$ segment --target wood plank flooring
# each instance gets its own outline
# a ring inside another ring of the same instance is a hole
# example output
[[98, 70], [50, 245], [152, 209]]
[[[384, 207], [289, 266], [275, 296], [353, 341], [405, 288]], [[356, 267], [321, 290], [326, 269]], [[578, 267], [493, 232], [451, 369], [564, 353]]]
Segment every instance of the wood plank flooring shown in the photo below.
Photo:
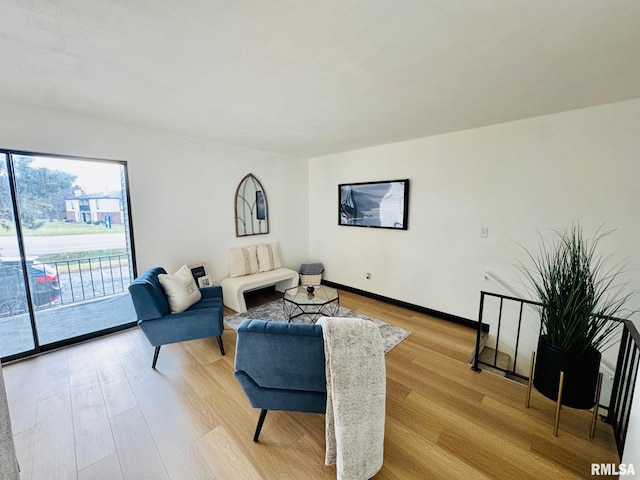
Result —
[[[228, 328], [223, 335], [227, 356], [220, 355], [215, 338], [162, 346], [156, 371], [150, 368], [153, 350], [140, 330], [135, 329], [4, 366], [5, 376], [22, 480], [33, 479], [220, 479], [335, 479], [335, 467], [324, 465], [324, 415], [270, 411], [258, 444], [251, 441], [259, 412], [251, 408], [233, 375], [236, 332]], [[386, 355], [388, 385], [384, 466], [374, 479], [567, 479], [590, 478], [590, 463], [619, 463], [610, 426], [599, 422], [594, 440], [589, 440], [590, 412], [564, 408], [558, 438], [552, 436], [554, 404], [534, 391], [530, 409], [524, 408], [525, 387], [487, 372], [474, 373], [466, 362], [474, 346], [475, 332], [467, 328], [346, 292], [341, 292], [341, 305], [412, 331], [410, 336]], [[254, 297], [250, 300], [256, 304], [269, 298]]]

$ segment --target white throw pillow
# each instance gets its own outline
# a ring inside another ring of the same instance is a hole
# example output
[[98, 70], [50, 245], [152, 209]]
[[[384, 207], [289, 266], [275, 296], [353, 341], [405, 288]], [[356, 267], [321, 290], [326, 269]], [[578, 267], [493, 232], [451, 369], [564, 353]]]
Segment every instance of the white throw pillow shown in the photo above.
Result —
[[229, 252], [229, 260], [230, 276], [235, 277], [258, 273], [258, 262], [256, 254], [256, 246], [248, 246], [250, 247], [235, 248], [231, 248]]
[[273, 243], [269, 244], [257, 245], [258, 271], [261, 272], [265, 272], [281, 268], [281, 263], [278, 243]]
[[171, 313], [179, 313], [186, 310], [201, 299], [201, 293], [197, 286], [190, 270], [186, 265], [183, 265], [174, 275], [166, 274], [159, 274], [158, 277], [161, 285], [165, 291], [170, 308]]

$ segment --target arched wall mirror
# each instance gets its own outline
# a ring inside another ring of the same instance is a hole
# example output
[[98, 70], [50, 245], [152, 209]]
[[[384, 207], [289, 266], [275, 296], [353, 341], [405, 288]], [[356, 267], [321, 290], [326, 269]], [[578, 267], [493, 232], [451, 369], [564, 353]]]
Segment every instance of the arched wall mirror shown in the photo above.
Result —
[[265, 191], [258, 179], [252, 174], [247, 174], [241, 181], [236, 191], [235, 203], [236, 223], [236, 237], [263, 234], [269, 233], [267, 200]]

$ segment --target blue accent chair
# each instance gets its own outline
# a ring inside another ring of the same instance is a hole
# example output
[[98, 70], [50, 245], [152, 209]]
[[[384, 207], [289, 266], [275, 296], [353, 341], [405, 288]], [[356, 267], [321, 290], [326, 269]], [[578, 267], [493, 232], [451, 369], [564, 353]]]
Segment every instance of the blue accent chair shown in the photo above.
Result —
[[278, 410], [317, 413], [326, 413], [326, 384], [324, 346], [321, 326], [310, 324], [295, 324], [257, 320], [245, 320], [238, 326], [234, 374], [253, 407], [261, 410], [253, 441], [257, 442], [268, 410]]
[[199, 288], [203, 298], [182, 313], [171, 313], [166, 294], [158, 279], [158, 275], [167, 273], [163, 267], [155, 267], [146, 271], [132, 282], [128, 288], [137, 314], [138, 324], [155, 350], [152, 366], [155, 369], [161, 345], [216, 336], [221, 354], [225, 355], [222, 339], [224, 310], [222, 289], [218, 286]]

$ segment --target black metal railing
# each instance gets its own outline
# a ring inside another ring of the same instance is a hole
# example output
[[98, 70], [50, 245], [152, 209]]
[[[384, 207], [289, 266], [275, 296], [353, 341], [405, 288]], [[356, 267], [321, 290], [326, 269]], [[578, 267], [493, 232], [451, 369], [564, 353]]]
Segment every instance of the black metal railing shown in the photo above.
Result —
[[[526, 371], [527, 375], [518, 372], [518, 362], [522, 337], [522, 325], [526, 323], [533, 329], [529, 339], [533, 338], [536, 344], [530, 345], [534, 351], [537, 346], [537, 341], [542, 333], [542, 323], [540, 319], [539, 308], [543, 305], [538, 302], [496, 293], [481, 291], [480, 296], [480, 310], [478, 316], [478, 325], [476, 339], [476, 349], [472, 368], [479, 371], [479, 365], [482, 364], [516, 377], [528, 380], [528, 370]], [[492, 361], [483, 360], [479, 357], [482, 350], [482, 331], [487, 332], [486, 311], [487, 298], [494, 298], [498, 304], [496, 314], [497, 318], [497, 326], [495, 326], [495, 351]], [[513, 357], [513, 362], [509, 368], [501, 367], [497, 362], [498, 353], [507, 350]], [[606, 329], [617, 330], [621, 333], [624, 319], [608, 316], [600, 316], [613, 324]], [[507, 304], [512, 313], [512, 318], [506, 322], [503, 317]], [[529, 307], [528, 322], [522, 322], [525, 307]], [[517, 311], [517, 316], [512, 312]], [[506, 342], [502, 340], [506, 337]]]
[[606, 421], [612, 424], [619, 454], [622, 459], [630, 415], [640, 360], [640, 336], [636, 327], [631, 321], [626, 320], [624, 324], [611, 398], [610, 405]]
[[131, 282], [131, 272], [128, 255], [122, 254], [42, 263], [38, 261], [29, 260], [24, 263], [19, 259], [4, 259], [0, 265], [0, 318], [23, 314], [28, 311], [23, 269], [26, 264], [32, 300], [35, 309], [45, 309], [125, 292]]
[[[541, 306], [537, 302], [485, 291], [481, 292], [475, 353], [472, 368], [476, 371], [480, 371], [480, 364], [493, 368], [515, 378], [528, 379], [524, 374], [518, 372], [518, 359], [520, 351], [524, 309], [527, 305], [535, 308]], [[480, 359], [481, 355], [483, 339], [483, 332], [487, 333], [484, 321], [487, 298], [495, 298], [498, 303], [497, 320], [497, 325], [495, 333], [495, 341], [494, 354], [487, 359]], [[505, 342], [504, 315], [506, 307], [517, 313], [517, 321], [515, 326], [511, 321], [508, 325], [511, 330], [515, 330], [515, 335], [510, 335]], [[502, 366], [498, 361], [499, 354], [505, 350], [512, 352], [512, 360], [507, 367]], [[537, 317], [537, 331], [539, 336], [541, 329], [539, 318]]]
[[55, 269], [60, 286], [60, 297], [54, 302], [50, 305], [72, 303], [115, 294], [125, 292], [131, 281], [128, 256], [123, 254], [53, 262], [47, 263]]
[[[536, 312], [541, 305], [540, 303], [505, 295], [483, 291], [481, 295], [476, 340], [476, 348], [471, 369], [481, 371], [480, 365], [490, 367], [516, 379], [528, 380], [528, 375], [518, 372], [518, 359], [522, 338], [523, 315], [526, 307], [533, 307]], [[636, 382], [640, 363], [640, 335], [634, 322], [613, 317], [606, 317], [609, 321], [614, 322], [621, 327], [621, 333], [615, 374], [611, 390], [611, 396], [607, 406], [600, 404], [599, 408], [607, 410], [607, 416], [602, 418], [608, 423], [612, 424], [619, 454], [622, 458]], [[495, 328], [495, 352], [483, 360], [481, 354], [483, 343], [483, 335], [487, 334], [487, 304], [489, 298], [498, 304], [494, 306], [497, 322], [490, 328]], [[498, 364], [498, 356], [504, 349], [513, 353], [513, 362], [506, 368]], [[532, 326], [537, 329], [536, 343], [542, 329], [539, 314], [535, 313], [529, 318], [536, 324]], [[506, 323], [504, 313], [507, 308], [512, 311], [512, 318]], [[515, 335], [505, 335], [505, 322], [510, 329]]]

